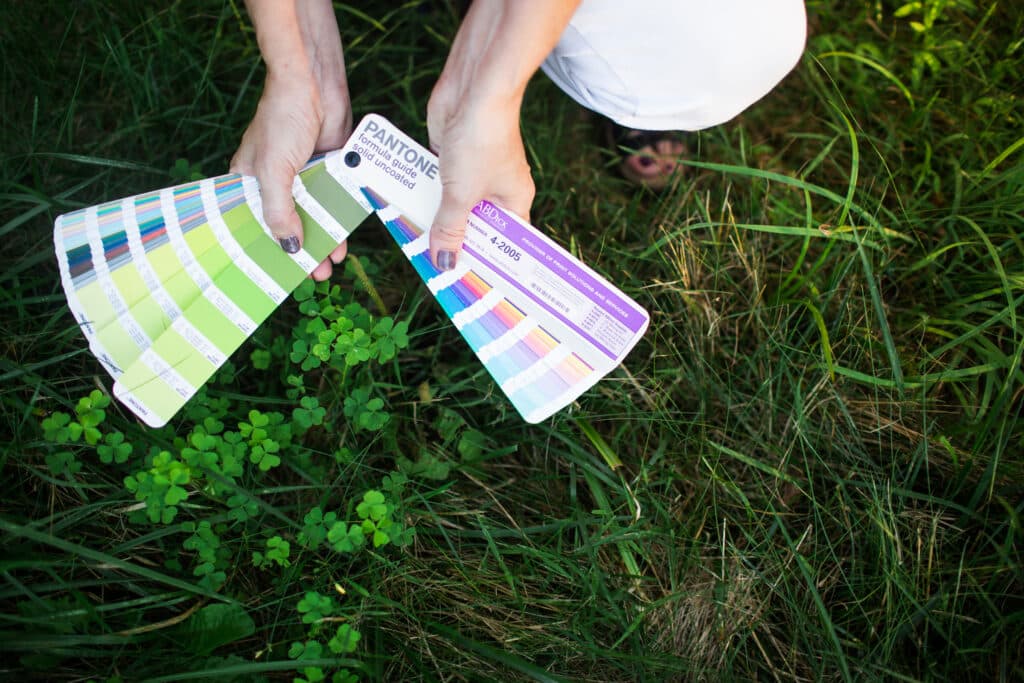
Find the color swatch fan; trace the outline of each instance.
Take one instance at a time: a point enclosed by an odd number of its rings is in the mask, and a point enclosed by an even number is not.
[[[163,426],[302,280],[370,214],[352,195],[358,192],[342,174],[331,174],[328,162],[337,151],[310,162],[296,180],[292,190],[305,234],[303,249],[296,255],[285,254],[264,224],[256,179],[230,174],[122,199],[64,214],[55,223],[55,246],[68,304],[96,356],[115,380],[114,394],[151,427]]]
[[[437,271],[430,258],[427,230],[439,205],[441,192],[436,157],[378,115],[369,115],[362,120],[335,164],[343,160],[365,197],[366,207],[374,209],[451,320],[524,419],[537,423],[572,402],[620,363],[648,328],[649,316],[639,305],[529,224],[485,200],[480,202],[470,214],[466,239],[454,271]]]

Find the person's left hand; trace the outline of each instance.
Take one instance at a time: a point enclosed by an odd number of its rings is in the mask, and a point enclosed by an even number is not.
[[[291,253],[299,250],[302,240],[302,225],[294,206],[291,190],[294,177],[314,152],[340,147],[351,133],[352,121],[347,88],[341,88],[336,92],[324,92],[313,79],[279,78],[269,75],[253,120],[244,133],[240,146],[231,162],[231,171],[256,176],[260,183],[264,218],[285,251]],[[310,275],[314,280],[323,280],[331,275],[332,265],[340,263],[346,254],[346,243],[342,242]]]
[[[462,97],[442,79],[435,88],[428,103],[427,118],[430,147],[439,157],[439,168],[442,186],[442,200],[430,230],[430,251],[432,260],[441,271],[455,268],[458,254],[464,240],[469,213],[480,200],[487,199],[529,221],[529,213],[535,191],[519,128],[520,103],[518,99],[473,99]]]

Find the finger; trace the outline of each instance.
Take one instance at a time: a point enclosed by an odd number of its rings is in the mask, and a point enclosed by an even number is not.
[[[345,258],[347,254],[347,241],[344,241],[329,254],[329,260],[335,264],[340,264]]]
[[[451,270],[455,267],[460,249],[464,240],[469,212],[473,205],[471,201],[467,201],[449,190],[443,190],[442,200],[430,230],[430,250],[432,261],[439,270],[444,271]]]
[[[264,170],[259,176],[264,220],[284,251],[291,254],[297,253],[301,248],[303,233],[301,221],[294,207],[294,202],[291,191],[296,172],[285,163]]]
[[[229,172],[245,175],[252,175],[252,170],[251,156],[246,149],[240,147],[232,158],[229,165]]]
[[[322,281],[328,279],[331,275],[333,271],[333,267],[330,259],[326,259],[315,267],[310,274],[311,278],[316,281]]]

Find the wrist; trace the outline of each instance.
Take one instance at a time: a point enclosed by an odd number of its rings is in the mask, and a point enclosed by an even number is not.
[[[280,2],[280,0],[246,0],[246,6],[255,31],[260,53],[268,72],[286,73],[298,70],[308,70],[308,59],[302,43],[302,38],[298,23],[298,6],[292,2]]]
[[[521,95],[497,92],[484,92],[471,96],[462,106],[478,121],[486,122],[487,126],[500,136],[512,133],[519,134],[520,124],[522,99]]]
[[[446,112],[464,108],[476,111],[485,111],[499,116],[505,113],[513,112],[517,119],[524,96],[528,79],[523,79],[518,82],[505,78],[496,77],[493,73],[466,67],[466,65],[454,63],[450,60],[436,83],[427,109],[433,106]]]
[[[323,120],[323,100],[320,89],[311,72],[292,69],[272,69],[268,66],[262,98],[275,102],[298,111],[311,112],[319,122]]]
[[[285,58],[280,60],[264,59],[266,72],[265,78],[267,85],[272,84],[281,88],[300,89],[320,89],[311,65],[304,55],[304,51],[299,50]]]

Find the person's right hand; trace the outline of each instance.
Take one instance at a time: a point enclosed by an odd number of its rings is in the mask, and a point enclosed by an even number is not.
[[[492,201],[528,221],[535,190],[519,127],[520,101],[517,97],[484,98],[463,96],[451,86],[451,81],[442,80],[435,88],[428,104],[427,124],[431,149],[438,155],[442,190],[442,198],[430,230],[430,250],[432,261],[441,270],[454,269],[465,236],[468,217],[473,208],[482,198]]]
[[[351,132],[352,116],[346,88],[343,92],[323,93],[312,79],[276,77],[272,73],[267,79],[255,116],[244,134],[240,145],[231,162],[231,171],[256,176],[260,185],[264,220],[285,251],[293,254],[301,248],[303,233],[301,221],[295,209],[291,189],[296,174],[314,153],[342,147]],[[314,279],[321,280],[331,276],[332,263],[339,263],[346,255],[346,243],[342,244],[310,274]]]
[[[431,149],[438,155],[442,194],[441,202],[430,229],[430,253],[435,265],[442,270],[454,269],[465,236],[467,219],[476,202],[487,198],[527,220],[535,190],[519,127],[520,110],[528,80],[556,43],[582,0],[496,0],[472,3],[455,38],[445,66],[428,102],[427,121]]]

